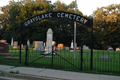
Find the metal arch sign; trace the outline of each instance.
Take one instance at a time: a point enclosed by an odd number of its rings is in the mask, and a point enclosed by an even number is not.
[[[22,36],[22,27],[26,27],[32,24],[45,19],[56,18],[67,19],[78,22],[90,28],[91,28],[91,60],[90,65],[91,63],[90,68],[92,71],[93,59],[93,21],[86,18],[80,15],[68,12],[60,11],[57,12],[49,12],[37,15],[28,19],[24,22],[21,23],[20,36],[20,52],[19,59],[20,57],[19,63],[21,63],[21,50]],[[27,52],[26,55],[25,64],[27,64]],[[82,70],[82,66],[81,64],[81,68]],[[82,63],[82,60],[81,61]]]
[[[89,27],[90,25],[91,27],[91,21],[88,19],[80,15],[68,12],[59,11],[57,12],[49,12],[37,15],[31,18],[30,18],[24,22],[23,21],[23,26],[27,27],[28,26],[32,24],[45,19],[54,18],[58,18],[67,19],[78,22]]]

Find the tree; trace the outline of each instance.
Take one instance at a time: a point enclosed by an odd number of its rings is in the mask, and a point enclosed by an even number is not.
[[[9,16],[10,23],[7,31],[6,34],[10,32],[10,35],[8,36],[12,37],[19,42],[20,38],[20,26],[21,22],[23,22],[29,18],[30,18],[36,15],[44,13],[50,11],[64,11],[73,13],[75,12],[73,6],[72,8],[68,5],[65,4],[58,1],[52,5],[48,2],[45,0],[36,0],[34,1],[32,0],[28,2],[28,0],[24,0],[20,2],[10,3],[15,5],[10,9],[8,14]],[[26,41],[29,39],[31,42],[35,40],[40,40],[45,42],[46,40],[46,33],[48,29],[48,28],[52,28],[53,32],[53,40],[55,40],[57,44],[58,43],[62,43],[67,46],[70,46],[70,44],[73,39],[73,35],[74,31],[73,32],[74,21],[72,21],[65,19],[50,19],[48,20],[46,19],[31,25],[26,28],[24,28],[22,39],[24,44],[26,44]],[[84,26],[78,23],[77,24],[77,34],[80,34],[82,31],[79,30],[83,28],[79,28],[82,27],[84,28]],[[77,43],[80,44],[82,43],[78,40],[82,37],[78,35]],[[82,11],[81,13],[78,9],[77,12],[77,14],[79,14],[83,16]],[[87,31],[87,29],[84,30],[86,33]]]
[[[13,40],[19,40],[20,36],[20,26],[21,22],[23,22],[29,18],[39,14],[44,13],[51,10],[51,4],[50,6],[48,2],[44,2],[42,1],[38,3],[36,2],[25,2],[24,5],[20,4],[17,4],[12,7],[9,12],[10,16],[10,20],[11,24],[10,22],[11,27],[10,25],[9,29],[12,33],[12,35],[15,39]],[[23,32],[23,41],[26,41],[22,43],[26,43],[27,39],[29,39],[33,41],[34,38],[34,40],[36,39],[37,41],[38,37],[40,39],[38,36],[40,35],[42,36],[40,36],[42,40],[43,38],[44,40],[45,36],[46,35],[41,35],[42,31],[43,32],[47,31],[44,26],[46,26],[46,27],[50,25],[46,25],[50,23],[45,23],[49,21],[45,20],[42,20],[44,21],[38,22],[37,23],[30,26],[28,27],[30,28],[25,29]],[[33,35],[35,36],[30,36]]]
[[[99,41],[98,39],[99,44],[106,46],[111,46],[115,49],[116,46],[117,48],[120,44],[120,39],[118,38],[120,34],[120,25],[119,27],[120,23],[120,4],[113,4],[105,7],[97,8],[96,12],[95,10],[93,15],[94,19],[94,31],[98,33],[99,35],[99,39],[98,37]],[[99,33],[98,31],[99,29]]]
[[[54,32],[58,33],[56,34],[55,35],[55,40],[57,40],[57,43],[62,43],[66,46],[70,46],[71,42],[74,38],[74,21],[66,20],[67,19],[62,20],[60,19],[56,19],[55,22],[55,31]],[[56,11],[64,11],[68,12],[75,13],[74,6],[72,6],[72,4],[75,5],[74,1],[69,4],[70,5],[64,5],[66,4],[59,2],[61,1],[56,1],[58,2],[54,3],[54,7],[55,6],[53,10]],[[82,29],[79,27],[86,27],[78,23],[77,24],[77,34],[83,33],[78,29]],[[77,43],[79,47],[81,43],[81,40],[80,42],[81,38],[80,40],[81,36],[79,35],[77,35]],[[82,12],[80,12],[77,8],[77,14],[81,15],[82,16],[83,16]]]

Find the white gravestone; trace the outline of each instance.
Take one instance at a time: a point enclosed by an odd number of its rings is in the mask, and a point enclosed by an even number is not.
[[[83,45],[83,49],[89,49],[89,47],[85,45]]]
[[[107,55],[103,55],[102,54],[101,59],[109,59],[109,56]]]
[[[71,43],[71,48],[73,48],[73,39]]]
[[[35,48],[33,50],[38,51],[42,50],[40,49],[43,48],[43,41],[35,41]]]
[[[73,39],[71,43],[71,48],[73,48]],[[77,43],[76,42],[75,47],[77,47]]]
[[[49,28],[47,32],[47,44],[45,45],[47,45],[46,49],[46,53],[45,54],[53,53],[52,52],[52,43],[53,37],[53,33],[51,28]]]
[[[30,45],[30,43],[29,38],[27,42],[28,48]]]
[[[65,47],[65,51],[69,51],[69,47]]]
[[[46,45],[44,41],[44,43],[44,48]]]
[[[113,51],[113,48],[111,46],[107,49],[110,51]]]
[[[13,46],[13,37],[11,40],[11,46]]]
[[[113,48],[108,48],[109,51],[113,51]]]

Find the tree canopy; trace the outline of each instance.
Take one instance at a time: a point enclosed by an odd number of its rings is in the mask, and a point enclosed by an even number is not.
[[[51,4],[45,0],[40,0],[32,1],[32,0],[28,2],[27,0],[25,1],[26,0],[19,2],[10,2],[10,5],[13,4],[13,6],[9,8],[9,10],[7,14],[8,15],[9,15],[8,21],[10,22],[9,24],[8,31],[12,34],[9,37],[9,41],[11,37],[15,38],[13,39],[19,41],[20,35],[20,23],[23,22],[29,18],[39,14],[51,11],[64,11],[73,13],[75,12],[74,10],[74,6],[70,5],[66,5],[65,3],[60,3],[62,2],[58,1],[53,4]],[[74,27],[73,29],[74,23],[74,22],[69,20],[63,19],[47,19],[49,20],[45,19],[47,20],[43,20],[34,24],[33,24],[23,31],[23,43],[27,43],[26,42],[28,38],[31,42],[35,40],[41,40],[45,42],[46,40],[46,33],[48,29],[48,28],[52,28],[54,34],[52,35],[54,35],[53,40],[55,40],[57,44],[58,43],[62,43],[67,46],[70,46],[70,44],[73,39],[73,33]],[[84,15],[78,10],[77,10],[77,14]],[[78,23],[77,22],[78,30],[80,26],[84,26],[82,25]],[[75,4],[73,1],[71,4]],[[78,34],[80,34],[79,30],[78,32],[77,30]],[[81,36],[79,36],[78,38],[79,40]],[[5,37],[1,37],[4,39],[5,39]],[[77,43],[80,44],[80,42]],[[3,6],[2,8],[4,8]],[[68,39],[65,39],[66,38]]]
[[[67,5],[64,3],[59,2],[61,1],[57,1],[53,4],[52,4],[46,0],[23,0],[19,2],[14,2],[10,1],[8,5],[1,7],[0,10],[3,12],[1,13],[0,14],[0,23],[3,27],[4,28],[0,29],[0,39],[6,39],[10,44],[10,41],[12,37],[19,42],[20,38],[20,24],[29,18],[33,17],[33,16],[51,11],[62,11],[74,13],[75,12],[74,7],[75,9],[75,5],[74,1]],[[93,41],[94,43],[93,48],[96,49],[107,49],[108,46],[112,46],[115,50],[115,48],[120,46],[120,41],[119,37],[120,33],[120,4],[112,4],[107,6],[99,8],[93,12],[93,15],[87,16],[85,16],[86,18],[93,19]],[[46,33],[48,29],[48,28],[52,28],[53,32],[53,40],[57,42],[55,43],[62,43],[66,46],[70,46],[72,39],[73,41],[74,27],[74,21],[72,21],[65,19],[46,19],[31,25],[26,29],[24,29],[23,34],[23,43],[25,44],[28,39],[32,42],[33,41],[35,40],[46,41]],[[90,34],[91,30],[83,25],[79,23],[77,23],[76,31],[77,33],[77,45],[80,46],[81,44],[81,43],[85,45],[90,46]],[[76,12],[76,13],[82,16],[84,16],[84,15],[78,8]]]
[[[120,4],[112,4],[110,5],[105,7],[97,8],[96,12],[95,10],[93,16],[94,20],[93,18],[94,26],[94,31],[97,38],[97,35],[100,35],[98,39],[99,39],[97,43],[98,43],[105,46],[111,46],[115,48],[115,47],[119,47],[120,45],[120,41],[119,37],[120,33]]]

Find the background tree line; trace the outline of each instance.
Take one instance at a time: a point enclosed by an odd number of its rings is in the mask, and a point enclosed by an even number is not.
[[[35,15],[51,11],[64,11],[74,13],[75,4],[74,1],[67,5],[58,1],[53,4],[45,0],[34,0],[36,1],[30,0],[28,3],[28,0],[24,0],[20,2],[9,2],[9,5],[4,6],[0,8],[3,13],[0,14],[0,20],[2,24],[3,28],[1,29],[0,30],[0,39],[6,39],[10,44],[12,36],[16,41],[18,41],[19,43],[20,37],[20,23],[23,22],[29,18],[35,16]],[[92,16],[89,16],[83,15],[83,13],[77,9],[77,14],[84,16],[90,19],[94,18],[93,19],[94,41],[94,48],[97,49],[106,49],[107,46],[113,46],[114,48],[119,46],[120,44],[119,33],[120,35],[120,25],[119,27],[120,21],[120,5],[112,5],[114,4],[105,7],[99,8],[98,7],[96,11],[94,11]],[[74,21],[72,21],[64,19],[46,19],[31,25],[32,26],[27,27],[23,32],[23,42],[25,45],[28,38],[31,42],[32,44],[32,41],[37,40],[46,42],[46,33],[48,29],[48,28],[52,28],[53,32],[53,40],[57,42],[55,43],[62,43],[66,46],[70,46],[72,39],[73,41],[74,35],[73,37],[74,31]],[[77,45],[80,46],[81,44],[82,43],[88,46],[90,46],[90,29],[85,26],[81,24],[77,23],[77,38]]]
[[[94,29],[94,36],[96,40],[96,43],[100,45],[99,47],[98,45],[98,48],[103,46],[103,48],[106,48],[106,46],[111,46],[115,49],[116,47],[120,47],[120,37],[119,39],[120,31],[120,4],[111,4],[111,5],[104,7],[98,8],[96,9],[98,10],[94,11],[93,15],[93,19],[94,27],[93,25]],[[97,45],[96,46],[97,48]]]

